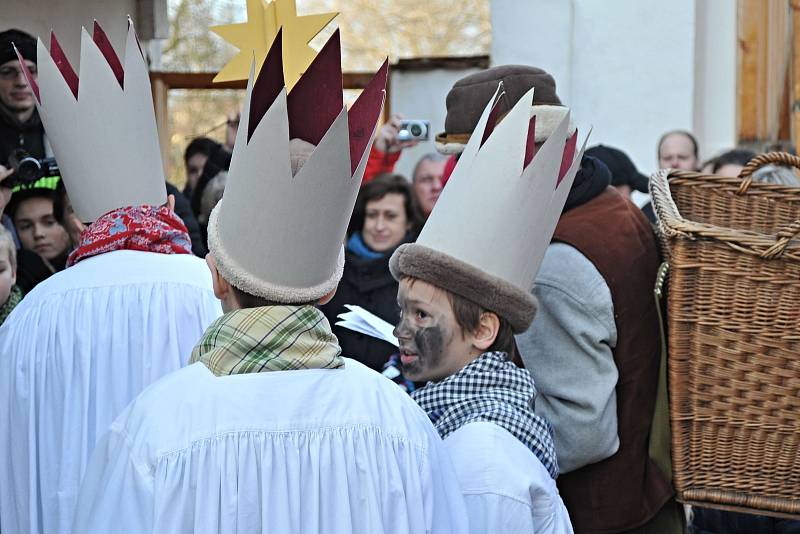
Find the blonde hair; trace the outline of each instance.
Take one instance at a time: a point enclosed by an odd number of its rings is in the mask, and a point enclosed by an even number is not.
[[[0,250],[5,249],[8,251],[9,260],[11,265],[12,271],[16,272],[17,267],[16,250],[16,246],[11,234],[4,226],[0,225]]]

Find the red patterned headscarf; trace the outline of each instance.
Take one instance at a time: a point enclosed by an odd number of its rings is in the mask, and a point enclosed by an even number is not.
[[[146,251],[167,254],[192,254],[191,243],[186,227],[181,219],[171,210],[164,206],[154,206],[142,205],[116,209],[101,216],[82,233],[79,246],[68,257],[67,268],[89,257],[117,250],[131,250]]]

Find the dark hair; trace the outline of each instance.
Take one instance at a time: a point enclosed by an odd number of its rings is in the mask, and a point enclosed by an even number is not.
[[[750,150],[736,148],[723,153],[715,158],[712,168],[712,172],[715,173],[724,166],[729,164],[745,166],[750,160],[756,156],[756,153]]]
[[[483,313],[493,313],[499,318],[499,326],[497,336],[487,352],[497,351],[504,352],[508,355],[508,360],[512,360],[515,354],[516,348],[513,331],[510,322],[498,314],[486,309],[471,300],[434,285],[446,295],[451,305],[456,322],[460,326],[462,338],[465,332],[475,332],[480,325],[480,319]],[[418,279],[405,274],[402,279],[407,280],[409,285],[413,285]]]
[[[230,286],[237,302],[241,308],[253,308],[269,306],[284,305],[298,306],[309,305],[316,305],[317,301],[302,303],[282,303],[268,300],[268,299],[247,293],[239,289],[232,285]]]
[[[479,326],[482,313],[494,313],[465,298],[451,292],[445,291],[450,301],[457,324],[459,325],[463,332],[474,332]],[[499,327],[497,335],[493,343],[487,350],[487,352],[498,351],[505,352],[508,356],[509,361],[513,358],[515,346],[513,332],[512,328],[508,320],[495,313],[499,320]]]
[[[55,190],[53,212],[55,218],[62,226],[65,225],[66,214],[67,194],[65,185],[63,180],[59,180]]]
[[[422,218],[409,182],[400,174],[381,174],[360,188],[348,229],[347,234],[350,235],[355,232],[362,230],[364,222],[367,204],[372,201],[379,200],[388,194],[395,193],[403,195],[405,212],[407,220],[411,225],[411,230],[415,236],[422,227]]]
[[[673,130],[665,133],[661,136],[658,142],[657,147],[657,157],[660,161],[660,150],[662,145],[664,141],[668,136],[676,134],[685,136],[689,139],[693,146],[693,153],[695,158],[699,160],[699,146],[697,141],[695,137],[690,132],[683,130]]]
[[[191,141],[185,150],[184,155],[184,161],[186,164],[191,157],[197,154],[202,154],[208,157],[218,149],[220,145],[218,142],[206,137],[198,137]]]
[[[32,198],[44,198],[49,200],[53,203],[55,216],[55,208],[58,196],[56,190],[45,188],[33,188],[29,189],[24,189],[14,192],[6,209],[6,212],[13,221],[15,218],[16,213],[21,203]],[[62,222],[56,217],[56,218],[60,224]]]

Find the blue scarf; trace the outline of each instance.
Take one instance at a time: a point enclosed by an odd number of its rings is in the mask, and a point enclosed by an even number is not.
[[[354,232],[347,242],[347,249],[362,259],[376,259],[383,258],[385,254],[371,250],[364,242],[362,237],[361,232]]]

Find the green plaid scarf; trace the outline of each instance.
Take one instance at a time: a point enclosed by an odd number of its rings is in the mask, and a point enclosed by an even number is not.
[[[202,362],[217,376],[274,371],[323,368],[330,369],[343,367],[344,363],[340,355],[341,350],[326,318],[317,308],[308,305],[302,306],[278,305],[256,308],[240,309],[223,315],[212,324],[192,352],[191,362]]]
[[[16,284],[11,289],[8,299],[0,308],[0,325],[2,325],[6,319],[17,305],[19,304],[23,297],[21,289]]]

